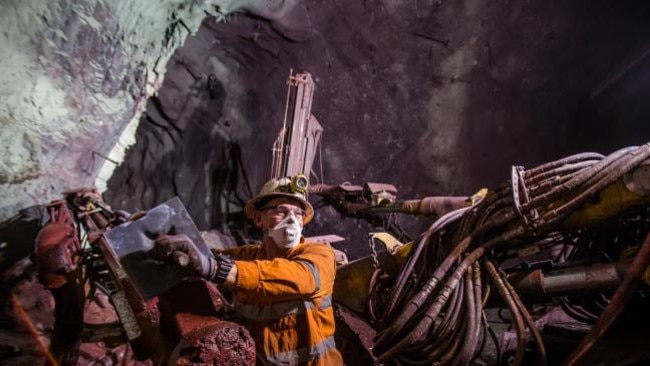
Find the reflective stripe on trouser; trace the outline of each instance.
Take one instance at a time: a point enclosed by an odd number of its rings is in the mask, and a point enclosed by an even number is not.
[[[237,315],[251,320],[260,321],[276,320],[289,315],[295,315],[303,313],[308,310],[315,310],[315,306],[312,301],[296,300],[298,301],[293,301],[269,304],[267,305],[251,305],[239,303],[236,304],[235,308]],[[332,306],[332,296],[325,296],[323,299],[318,309],[322,311]]]
[[[258,354],[258,357],[263,364],[268,365],[294,365],[299,363],[317,359],[331,350],[335,348],[335,341],[332,335],[321,342],[310,347],[306,347],[291,351],[287,351],[272,355],[264,355]]]

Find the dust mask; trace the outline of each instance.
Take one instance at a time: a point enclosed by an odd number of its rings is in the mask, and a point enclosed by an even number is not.
[[[300,241],[301,235],[302,227],[298,219],[292,211],[291,213],[276,225],[269,230],[268,234],[272,239],[278,248],[283,249],[292,249],[296,247]]]

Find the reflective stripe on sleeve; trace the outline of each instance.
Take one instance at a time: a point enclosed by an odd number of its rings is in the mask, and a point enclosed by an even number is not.
[[[330,336],[321,342],[313,346],[301,348],[297,350],[284,352],[273,355],[267,355],[265,361],[274,365],[294,365],[303,362],[317,359],[331,350],[335,348],[334,336]]]
[[[320,279],[320,275],[318,271],[314,265],[310,262],[302,260],[300,260],[296,262],[298,262],[307,265],[311,272],[315,282],[315,292],[320,290],[321,283]]]
[[[249,319],[258,321],[273,320],[278,319],[290,315],[303,313],[307,310],[314,310],[315,307],[312,301],[296,300],[298,301],[293,301],[262,305],[254,305],[238,303],[236,304],[235,308],[237,315]],[[321,305],[319,306],[319,310],[324,310],[332,306],[332,296],[328,296],[323,298]]]

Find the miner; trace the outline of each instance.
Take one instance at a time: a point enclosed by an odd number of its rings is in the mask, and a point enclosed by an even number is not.
[[[203,255],[186,235],[168,235],[157,238],[154,250],[155,255],[163,259],[187,263],[186,267],[193,273],[228,289],[234,293],[236,314],[239,322],[249,330],[256,343],[258,364],[265,365],[343,365],[343,360],[335,347],[334,336],[335,324],[332,303],[332,294],[336,269],[334,253],[330,245],[306,242],[301,234],[303,227],[313,219],[314,209],[306,199],[306,180],[303,175],[291,178],[272,179],[264,185],[259,195],[247,202],[244,209],[245,214],[263,233],[261,245],[246,245],[223,252],[215,252],[215,258]],[[186,258],[182,261],[177,261],[179,255]]]

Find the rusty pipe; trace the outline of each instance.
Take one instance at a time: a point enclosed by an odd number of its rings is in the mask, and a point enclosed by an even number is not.
[[[589,266],[582,266],[565,269],[552,270],[545,273],[540,269],[527,272],[514,273],[509,276],[510,282],[524,303],[535,303],[547,301],[552,298],[578,293],[594,292],[614,287],[620,284],[629,268],[630,264],[624,263],[611,263],[609,264],[597,264]]]
[[[512,298],[520,312],[535,341],[537,350],[537,357],[536,366],[547,366],[547,355],[544,343],[541,334],[537,328],[535,323],[532,317],[524,305],[522,301],[517,292],[508,280],[507,278],[503,280],[506,287],[511,294]]]
[[[629,165],[630,160],[634,161],[644,153],[644,149],[638,148],[626,148],[618,151],[608,156],[596,164],[580,171],[568,181],[556,187],[550,191],[537,197],[526,204],[522,205],[522,210],[532,209],[534,201],[538,201],[537,205],[544,205],[562,197],[567,193],[580,190],[576,196],[572,197],[570,201],[562,205],[561,209],[566,211],[574,208],[595,193],[599,191],[617,179],[617,175],[623,165]],[[547,221],[552,217],[557,218],[557,209],[545,213],[546,217],[541,220],[542,222]]]
[[[468,364],[473,357],[475,347],[475,343],[479,339],[475,335],[475,331],[480,328],[477,323],[477,307],[481,303],[476,301],[475,282],[475,271],[477,267],[476,261],[465,273],[464,282],[465,282],[464,299],[466,301],[465,308],[464,330],[463,341],[460,349],[450,363],[454,365],[463,365]]]
[[[568,175],[589,167],[594,164],[600,160],[586,160],[576,163],[568,164],[544,172],[526,179],[526,184],[531,186],[543,181],[549,178],[555,177],[559,175]]]
[[[581,172],[575,172],[573,173],[552,178],[548,178],[538,183],[531,185],[528,189],[531,197],[536,197],[549,192],[559,186],[564,184],[572,179]]]
[[[470,351],[471,358],[467,360],[468,363],[476,357],[477,353],[476,353],[479,342],[481,328],[480,326],[481,316],[483,312],[483,306],[482,308],[483,300],[483,285],[481,277],[481,267],[479,263],[475,261],[474,265],[473,276],[474,289],[475,307],[475,316],[477,324],[472,331],[473,332],[471,340],[474,348]]]
[[[486,261],[485,266],[497,289],[506,303],[512,315],[516,330],[517,338],[517,346],[515,358],[512,365],[520,365],[523,361],[525,342],[525,334],[524,321],[512,295],[505,283],[506,282],[500,275],[491,261]]]
[[[382,362],[391,358],[402,350],[407,346],[411,344],[421,337],[429,328],[440,313],[443,307],[448,301],[450,296],[456,288],[460,279],[464,274],[468,267],[484,253],[486,247],[482,246],[475,250],[469,255],[458,265],[450,276],[446,281],[432,304],[427,311],[425,317],[420,321],[412,332],[387,350],[379,349],[384,352],[379,354],[377,358]],[[438,281],[435,281],[434,286],[438,284]],[[458,256],[454,255],[457,259]]]
[[[451,340],[456,339],[456,334],[458,331],[457,323],[458,324],[462,309],[462,289],[460,288],[454,292],[452,299],[451,299],[442,323],[437,327],[427,339],[428,345],[424,347],[429,354],[428,358],[429,364],[430,364],[439,359],[451,345]],[[462,288],[462,283],[458,286]]]
[[[471,241],[471,237],[465,237],[453,250],[424,285],[420,291],[415,295],[406,307],[400,314],[395,322],[389,327],[381,332],[375,344],[374,350],[379,351],[386,346],[390,338],[396,333],[401,330],[407,322],[416,312],[426,300],[437,286],[440,280],[453,264],[460,256],[469,245]]]
[[[555,188],[550,191],[531,199],[530,201],[522,205],[522,211],[528,211],[536,207],[548,204],[550,202],[561,197],[565,194],[570,192],[579,187],[586,181],[593,176],[615,162],[627,153],[635,149],[635,148],[628,147],[617,151],[609,155],[598,162],[585,169],[582,170],[567,182]]]
[[[463,216],[460,226],[458,230],[460,237],[468,236],[470,232],[474,231],[480,219],[488,215],[492,212],[503,207],[504,205],[504,201],[511,197],[511,190],[509,186],[505,186],[496,190],[487,195],[480,203],[475,206],[473,206],[469,212]]]
[[[391,317],[394,308],[397,302],[400,298],[405,285],[410,277],[414,267],[420,256],[424,247],[428,245],[433,234],[436,233],[439,235],[439,230],[454,221],[460,218],[468,209],[467,207],[449,213],[436,220],[429,228],[417,243],[405,266],[400,273],[383,317],[382,320],[382,325]]]
[[[363,189],[361,186],[354,185],[346,183],[339,185],[316,184],[308,186],[308,191],[310,194],[314,194],[325,197],[329,196],[333,196],[338,191],[349,194],[352,193],[361,193]]]
[[[570,156],[551,162],[544,164],[529,170],[525,173],[527,179],[531,177],[539,174],[554,168],[564,165],[578,162],[586,160],[590,160],[595,159],[600,160],[604,158],[603,154],[597,153],[581,153],[574,155]]]
[[[463,298],[465,283],[461,281],[449,302],[447,309],[452,313],[450,317],[445,317],[445,329],[439,334],[443,341],[438,348],[434,342],[432,351],[429,356],[430,365],[437,362],[441,365],[447,364],[450,360],[450,356],[455,353],[461,340],[461,332],[465,330],[466,325],[464,322],[464,296]]]
[[[401,209],[404,213],[417,215],[430,216],[440,216],[459,209],[468,206],[470,197],[463,196],[457,197],[426,197],[422,199],[408,200],[402,202]]]
[[[450,300],[446,315],[441,323],[422,341],[417,343],[422,355],[416,355],[411,351],[416,347],[410,347],[404,352],[400,353],[397,357],[408,362],[409,365],[430,365],[436,362],[441,362],[449,352],[453,352],[460,339],[458,333],[462,327],[458,326],[463,306],[462,291],[463,283],[460,283],[458,291],[454,292],[452,300]]]
[[[607,169],[605,175],[593,183],[594,184],[583,191],[569,201],[558,208],[547,212],[541,219],[541,226],[545,227],[549,227],[561,220],[569,214],[576,208],[583,204],[595,194],[603,189],[612,183],[617,179],[631,170],[650,156],[650,144],[646,144],[632,152],[628,152],[630,157],[617,164],[612,164],[611,169]]]
[[[378,353],[378,360],[383,361],[389,359],[422,336],[437,317],[457,285],[459,280],[470,265],[483,255],[485,251],[494,247],[501,243],[507,242],[526,233],[522,227],[517,227],[486,242],[466,256],[447,279],[432,304],[427,311],[425,316],[408,335],[404,337],[395,345],[388,345],[388,339],[402,329],[407,320],[418,310],[428,296],[437,286],[442,278],[470,244],[471,237],[466,238],[454,248],[452,252],[439,267],[421,291],[416,296],[394,324],[379,336],[373,351]]]
[[[641,279],[641,277],[650,263],[650,234],[648,234],[638,253],[635,257],[632,264],[627,272],[623,281],[617,289],[609,303],[592,329],[568,358],[564,364],[570,366],[582,364],[599,339],[611,326],[635,291]]]

